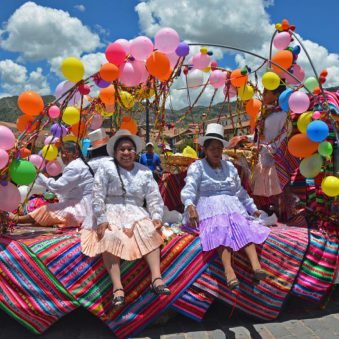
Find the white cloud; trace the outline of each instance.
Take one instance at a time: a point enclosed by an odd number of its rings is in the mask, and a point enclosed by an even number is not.
[[[50,94],[50,89],[46,77],[42,73],[42,69],[39,67],[34,71],[28,74],[26,67],[18,64],[11,60],[7,59],[0,61],[0,72],[1,88],[2,92],[1,96],[18,95],[23,91],[28,90],[32,90],[37,92],[42,95]]]
[[[83,12],[87,9],[86,8],[83,4],[78,4],[80,5],[74,5],[73,7],[78,10],[78,11]]]
[[[40,6],[32,2],[27,2],[19,7],[9,19],[1,33],[0,38],[0,47],[9,51],[21,53],[21,60],[50,60],[57,57],[61,57],[74,56],[79,57],[82,53],[95,51],[100,45],[100,39],[98,35],[92,32],[78,19],[70,16],[68,12],[61,10]]]

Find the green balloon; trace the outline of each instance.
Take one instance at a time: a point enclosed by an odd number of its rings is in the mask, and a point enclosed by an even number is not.
[[[315,88],[319,86],[318,80],[314,77],[308,77],[304,82],[304,86],[311,92],[313,92]]]
[[[318,149],[319,154],[320,154],[325,157],[330,156],[332,154],[333,150],[332,144],[330,142],[324,141],[319,144]]]
[[[9,173],[12,181],[19,185],[28,185],[32,183],[36,177],[37,176],[37,172],[35,167],[34,164],[28,161],[24,160],[14,160],[10,166],[9,169]]]
[[[317,176],[320,172],[323,164],[323,162],[322,158],[320,154],[315,154],[311,156],[306,158],[305,158],[301,161],[299,169],[301,174],[306,178],[313,178]]]

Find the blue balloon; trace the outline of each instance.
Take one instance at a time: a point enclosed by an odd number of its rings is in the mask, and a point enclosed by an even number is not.
[[[184,57],[188,55],[189,53],[190,48],[188,44],[184,42],[180,42],[178,46],[175,51],[178,56],[180,57]]]
[[[281,93],[278,100],[279,104],[279,105],[285,112],[289,112],[289,107],[288,102],[290,95],[295,91],[292,89],[287,89]]]
[[[324,141],[329,134],[329,129],[328,125],[324,122],[320,120],[315,120],[310,123],[307,127],[306,133],[309,138],[310,139],[315,142],[320,142]]]
[[[300,53],[301,49],[299,45],[298,45],[294,47],[292,51],[293,55],[298,55]]]

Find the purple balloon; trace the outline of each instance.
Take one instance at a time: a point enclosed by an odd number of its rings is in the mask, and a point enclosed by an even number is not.
[[[71,82],[67,81],[62,81],[64,82],[59,83],[55,91],[55,97],[58,99],[66,92],[76,85],[75,84]],[[75,105],[80,101],[81,97],[81,95],[79,91],[77,90],[73,96],[70,99],[68,103],[70,105]],[[58,101],[61,104],[65,101],[66,97],[64,97]]]
[[[189,45],[187,43],[183,42],[181,42],[176,49],[175,52],[178,56],[183,57],[187,56],[189,53]]]
[[[95,84],[100,88],[104,88],[108,87],[111,83],[109,82],[103,81],[105,80],[98,78],[100,79],[94,79]]]
[[[63,138],[67,133],[67,128],[66,130],[65,126],[57,124],[53,124],[51,127],[51,134],[55,137],[61,138],[61,133]]]

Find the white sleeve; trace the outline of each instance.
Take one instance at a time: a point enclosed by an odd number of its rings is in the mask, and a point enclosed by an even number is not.
[[[146,192],[145,196],[147,204],[147,209],[151,216],[152,220],[162,220],[163,216],[164,203],[159,190],[159,187],[153,176],[152,172],[148,171],[146,171]]]
[[[190,166],[188,170],[187,175],[185,179],[186,184],[185,185],[181,192],[181,200],[185,207],[185,208],[189,206],[190,205],[195,205],[198,193],[198,189],[200,184],[202,175],[200,167],[198,164],[198,160],[192,164]]]
[[[93,212],[97,220],[97,225],[100,225],[102,223],[107,222],[106,211],[106,206],[105,201],[107,193],[107,189],[109,184],[109,177],[107,174],[104,166],[100,166],[97,171],[95,175],[94,180],[92,196],[92,200]]]

